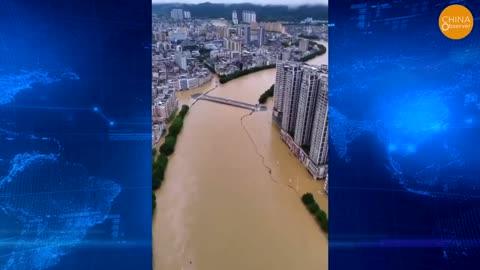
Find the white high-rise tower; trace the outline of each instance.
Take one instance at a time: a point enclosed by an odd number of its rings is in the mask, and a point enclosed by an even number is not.
[[[235,9],[232,13],[232,23],[235,25],[239,24],[238,23],[237,11],[236,13]]]

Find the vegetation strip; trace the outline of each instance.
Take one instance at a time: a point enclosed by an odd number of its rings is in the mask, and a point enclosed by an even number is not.
[[[301,199],[303,203],[311,214],[313,215],[320,226],[320,227],[324,232],[328,233],[328,219],[327,215],[319,206],[311,193],[305,193],[302,197]]]
[[[269,69],[275,68],[277,66],[274,64],[270,64],[272,65],[269,65],[242,70],[229,75],[220,75],[219,77],[220,79],[219,80],[221,84],[227,83],[229,81],[236,79],[240,77],[254,73],[260,71],[264,70]]]
[[[260,104],[264,104],[266,102],[269,97],[273,97],[274,93],[274,83],[271,87],[262,94],[261,95],[258,100]]]
[[[314,35],[308,35],[300,34],[299,37],[312,40],[318,40],[319,38],[318,36]]]
[[[180,133],[183,127],[183,121],[189,109],[189,106],[183,105],[179,113],[175,117],[172,122],[170,126],[164,143],[160,146],[160,150],[158,156],[156,149],[152,150],[153,161],[152,162],[152,206],[154,211],[156,207],[156,197],[154,191],[158,189],[161,185],[164,179],[166,169],[169,161],[168,157],[174,152],[176,143],[177,141],[177,137]]]

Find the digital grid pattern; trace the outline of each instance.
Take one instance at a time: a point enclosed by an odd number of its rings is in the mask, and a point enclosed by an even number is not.
[[[476,24],[480,15],[480,5],[475,1],[345,1],[330,2],[329,60],[330,64],[330,164],[329,168],[330,188],[330,255],[329,266],[333,269],[430,269],[477,269],[479,260],[480,229],[478,212],[480,208],[480,160],[477,154],[479,150],[480,102],[478,98],[480,86],[478,57],[480,53],[478,46],[480,30],[476,25],[469,36],[462,40],[449,40],[441,32],[438,25],[439,15],[444,8],[453,3],[464,5],[471,10]]]
[[[151,52],[148,44],[151,38],[151,1],[58,1],[40,1],[0,1],[0,244],[0,269],[151,269],[151,109]]]

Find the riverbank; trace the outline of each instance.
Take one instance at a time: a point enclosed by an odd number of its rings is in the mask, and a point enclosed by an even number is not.
[[[161,189],[156,191],[157,208],[153,222],[153,245],[154,269],[229,269],[233,270],[256,269],[272,269],[285,270],[296,269],[315,270],[328,269],[328,240],[326,235],[320,232],[315,221],[305,209],[300,200],[302,194],[311,192],[322,209],[328,210],[328,200],[323,191],[323,181],[315,181],[280,139],[279,132],[272,123],[272,102],[269,98],[266,103],[268,111],[255,113],[229,106],[200,100],[190,107],[190,112],[184,123],[184,130],[179,135],[175,153],[171,156],[165,178],[170,180],[164,182]],[[239,78],[227,84],[216,85],[216,79],[202,88],[176,93],[181,104],[192,104],[191,94],[211,91],[209,95],[256,104],[260,95],[274,83],[276,70],[270,69]],[[312,64],[323,64],[327,57],[323,55],[314,59]]]
[[[152,211],[156,210],[156,198],[155,191],[160,188],[165,178],[165,171],[166,171],[169,159],[167,157],[174,153],[177,138],[183,127],[183,122],[186,115],[189,109],[188,105],[183,105],[179,113],[174,117],[172,122],[168,130],[168,134],[165,138],[165,140],[157,152],[157,148],[153,150],[152,171]]]
[[[319,224],[321,229],[326,233],[328,233],[328,217],[326,213],[323,209],[322,210],[316,201],[315,202],[314,196],[310,193],[305,193],[302,197],[301,199],[303,203],[307,209],[315,218]]]
[[[221,84],[224,84],[228,82],[239,78],[245,76],[261,71],[272,69],[273,69],[277,66],[274,64],[270,64],[272,65],[268,65],[240,71],[227,75],[217,75]],[[300,59],[301,62],[306,62],[313,59],[326,53],[327,49],[326,47],[319,42],[316,42],[320,49],[310,54],[305,56]],[[216,74],[215,69],[208,64],[203,61],[204,65],[213,73]]]
[[[274,85],[273,85],[261,95],[260,96],[258,100],[259,104],[265,104],[268,99],[269,98],[274,96]]]

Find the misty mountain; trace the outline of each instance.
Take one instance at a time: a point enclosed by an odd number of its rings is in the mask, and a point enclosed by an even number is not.
[[[236,9],[240,22],[242,17],[242,11],[245,10],[255,11],[257,16],[256,15],[257,21],[301,21],[308,17],[318,20],[328,20],[328,7],[323,5],[306,5],[294,7],[290,7],[285,5],[265,5],[265,6],[248,3],[238,4],[217,4],[206,2],[207,3],[195,4],[177,4],[173,3],[165,4],[153,4],[152,9],[152,13],[159,15],[168,16],[173,8],[180,8],[190,11],[192,18],[206,19],[213,18],[223,18],[230,20],[232,16],[232,11]]]

